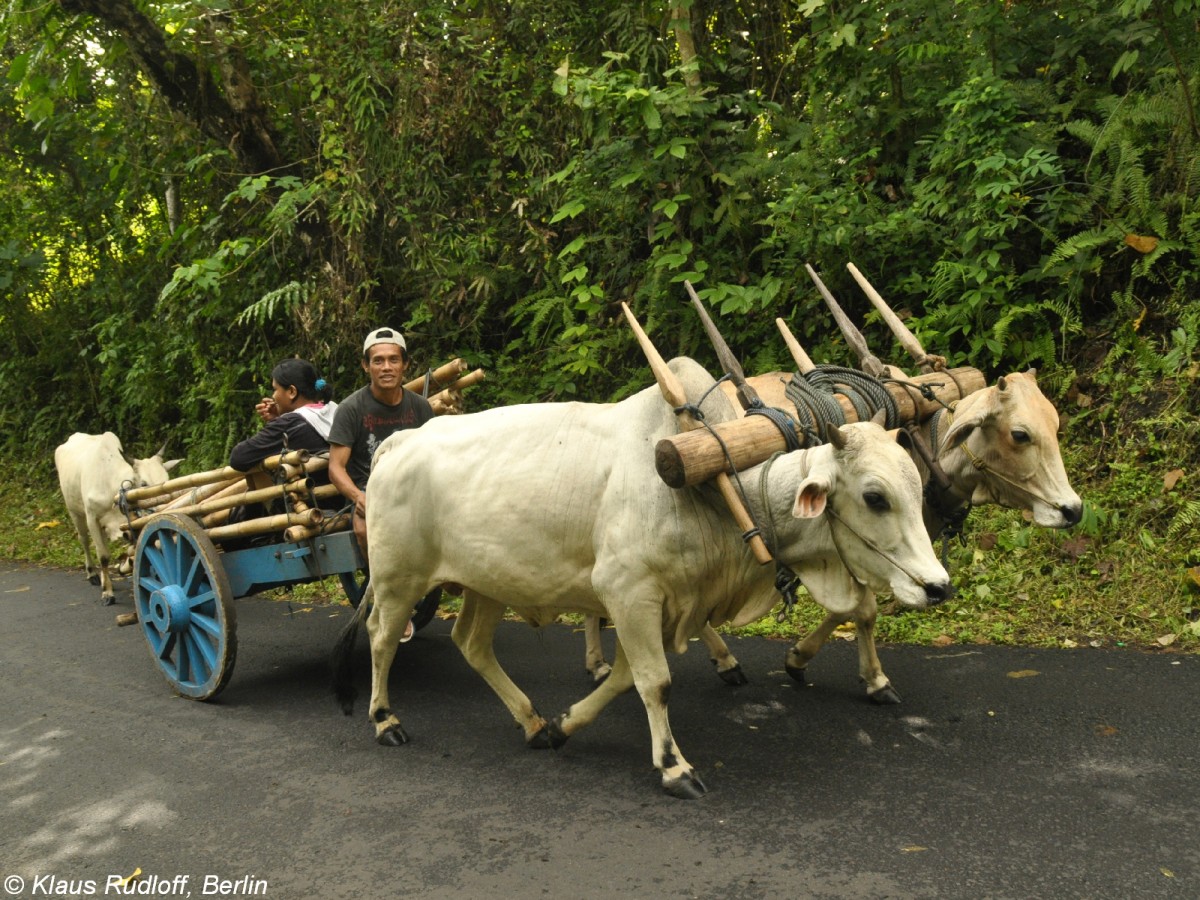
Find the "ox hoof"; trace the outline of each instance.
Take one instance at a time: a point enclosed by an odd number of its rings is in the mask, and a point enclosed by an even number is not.
[[[602,684],[609,676],[612,670],[611,665],[604,663],[589,671],[591,671],[594,686]]]
[[[409,742],[409,737],[400,725],[396,724],[389,727],[379,734],[376,739],[379,744],[383,746],[400,746]]]
[[[564,732],[558,718],[545,722],[542,728],[526,741],[531,749],[557,749],[565,743],[569,736]]]
[[[101,598],[103,606],[110,606],[115,604],[115,595],[110,595],[104,596],[103,594]]]
[[[728,669],[722,670],[718,668],[717,673],[723,682],[731,686],[740,686],[748,684],[749,680],[745,675],[739,663]]]
[[[799,684],[807,686],[806,671],[805,667],[797,667],[790,665],[785,665],[785,669],[788,675]]]
[[[670,779],[663,777],[663,788],[666,793],[679,799],[690,800],[700,799],[708,791],[697,773],[690,771],[676,778]]]
[[[87,577],[88,583],[94,586],[99,586],[101,582],[100,574],[89,574]]]
[[[874,691],[868,691],[868,696],[872,703],[879,705],[893,705],[901,703],[901,698],[898,692],[889,684]]]

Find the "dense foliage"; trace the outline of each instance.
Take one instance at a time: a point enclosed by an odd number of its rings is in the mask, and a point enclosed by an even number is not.
[[[628,300],[666,354],[690,353],[716,366],[681,290],[687,278],[714,309],[749,372],[791,367],[772,321],[782,315],[818,361],[848,361],[803,267],[812,264],[858,319],[867,307],[843,267],[852,260],[911,322],[926,346],[990,373],[1037,365],[1094,469],[1082,475],[1131,492],[1132,470],[1156,483],[1195,434],[1200,262],[1200,48],[1198,0],[1025,0],[579,2],[226,0],[10,0],[0,13],[0,222],[0,441],[6,454],[41,459],[71,431],[115,430],[132,450],[147,451],[167,437],[190,471],[215,466],[253,423],[250,411],[276,359],[296,353],[313,359],[343,395],[360,384],[357,343],[367,328],[386,322],[408,331],[419,367],[462,356],[490,371],[472,403],[619,398],[650,381],[618,308]],[[1177,555],[1195,565],[1200,504],[1176,489],[1128,540],[1178,543]],[[1084,531],[1116,525],[1116,508],[1092,502]],[[879,355],[900,359],[880,328],[867,327]],[[1134,458],[1125,444],[1136,424],[1145,441]]]

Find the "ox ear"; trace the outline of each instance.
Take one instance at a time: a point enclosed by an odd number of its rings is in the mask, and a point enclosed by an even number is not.
[[[997,384],[998,392],[981,392],[978,400],[970,405],[969,409],[961,414],[956,413],[954,420],[944,439],[943,450],[951,450],[962,444],[974,430],[999,414],[999,405],[1001,394],[1007,387],[1002,376]],[[986,397],[981,395],[986,393]]]
[[[794,502],[792,514],[796,518],[816,518],[824,512],[830,487],[829,480],[823,476],[817,475],[805,479],[799,486]]]
[[[179,465],[183,460],[182,458],[166,461],[163,465],[165,470],[169,472]]]
[[[907,452],[911,452],[914,448],[914,444],[912,436],[909,431],[903,428],[888,430],[887,434],[894,440]]]

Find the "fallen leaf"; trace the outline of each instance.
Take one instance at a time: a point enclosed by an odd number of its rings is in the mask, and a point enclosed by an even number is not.
[[[1159,238],[1152,236],[1143,236],[1130,233],[1125,235],[1124,240],[1126,244],[1140,253],[1147,254],[1153,251],[1157,246]]]
[[[1169,878],[1174,878],[1175,874],[1173,871],[1166,868],[1161,868],[1160,870],[1163,875]]]
[[[953,638],[945,634],[941,634],[932,640],[932,645],[942,647],[950,645],[954,643]]]
[[[33,530],[39,530],[47,528],[61,527],[61,522],[57,520],[51,520],[38,523]]]
[[[1076,398],[1077,405],[1083,408],[1090,408],[1093,404],[1093,399],[1090,395],[1083,393],[1079,393]]]
[[[1074,560],[1079,560],[1089,549],[1091,542],[1088,538],[1081,536],[1074,536],[1063,541],[1061,548],[1062,553]]]
[[[1016,679],[1036,676],[1042,674],[1036,670],[1026,669],[1022,670],[1012,671],[1007,673],[1007,677]]]
[[[978,542],[979,546],[982,550],[989,551],[995,547],[997,542],[997,535],[994,533],[984,533],[979,536]]]
[[[9,593],[26,592],[30,590],[30,586],[22,586],[17,588],[5,590],[5,593]]]
[[[921,852],[927,851],[929,848],[917,845],[912,845],[902,848],[902,852],[908,853]]]
[[[1186,571],[1196,585],[1200,586],[1200,566],[1193,566]]]
[[[1116,562],[1113,560],[1102,560],[1097,563],[1096,568],[1101,577],[1099,583],[1102,584],[1108,583],[1113,580],[1116,567]]]
[[[1163,487],[1163,492],[1169,492],[1174,489],[1179,480],[1185,475],[1184,470],[1180,469],[1173,469],[1164,476]]]
[[[1162,635],[1156,638],[1157,643],[1164,647],[1170,646],[1176,642],[1178,635],[1173,633]]]
[[[1112,736],[1118,734],[1118,729],[1114,726],[1101,724],[1095,726],[1095,733],[1099,736]]]
[[[137,879],[142,875],[142,871],[140,867],[137,867],[133,873],[119,882],[120,886],[125,886]]]
[[[1071,639],[1063,639],[1061,647],[1069,649],[1076,648],[1079,646],[1077,642]]]

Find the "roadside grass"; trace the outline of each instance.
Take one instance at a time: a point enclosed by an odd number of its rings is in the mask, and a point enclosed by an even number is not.
[[[1200,647],[1200,416],[1175,402],[1193,381],[1171,390],[1168,402],[1140,409],[1140,419],[1124,410],[1085,410],[1074,418],[1064,440],[1064,458],[1074,486],[1085,501],[1085,521],[1068,532],[1033,527],[1019,512],[991,507],[978,508],[970,516],[961,541],[952,542],[944,552],[958,595],[936,608],[922,611],[896,610],[882,597],[877,632],[879,642],[927,644],[1002,644],[1044,647],[1111,646],[1194,652]],[[0,558],[63,567],[82,567],[82,554],[60,498],[52,464],[9,458],[0,469]],[[780,625],[772,615],[734,632],[792,640],[819,624],[824,612],[802,594],[792,616]],[[347,603],[336,578],[272,592],[278,598],[305,604]],[[441,614],[453,617],[461,602],[447,596]],[[836,637],[853,638],[853,628],[841,628]]]

